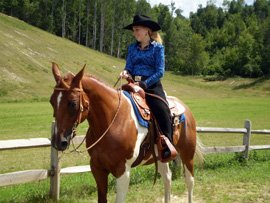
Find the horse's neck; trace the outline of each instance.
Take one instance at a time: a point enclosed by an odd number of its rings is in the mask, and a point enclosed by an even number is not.
[[[111,121],[115,113],[118,106],[119,99],[118,94],[116,90],[112,88],[107,86],[103,83],[99,81],[94,78],[84,76],[82,82],[83,88],[87,95],[90,101],[90,112],[88,116],[88,119],[91,123],[91,125],[99,125],[104,126],[108,125]]]

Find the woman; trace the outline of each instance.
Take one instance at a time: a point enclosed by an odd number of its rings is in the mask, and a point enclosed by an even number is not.
[[[166,98],[160,79],[163,77],[165,69],[164,58],[164,48],[162,44],[162,40],[160,36],[157,31],[161,29],[160,25],[152,20],[150,17],[143,15],[135,15],[133,21],[133,23],[123,28],[133,31],[133,34],[137,42],[132,44],[128,48],[128,52],[125,69],[119,74],[123,78],[128,78],[130,74],[135,82],[141,87],[148,93],[154,94],[162,98],[162,100],[152,96],[146,95],[146,101],[155,117],[158,123],[160,129],[163,134],[172,142],[172,120],[169,108],[167,104]],[[171,156],[172,152],[168,147],[162,152],[162,160],[169,160]],[[174,147],[171,149],[175,151]]]

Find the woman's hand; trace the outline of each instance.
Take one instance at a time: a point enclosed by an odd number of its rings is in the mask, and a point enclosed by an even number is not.
[[[126,79],[130,77],[130,76],[127,70],[123,70],[120,74],[119,76],[124,79]]]

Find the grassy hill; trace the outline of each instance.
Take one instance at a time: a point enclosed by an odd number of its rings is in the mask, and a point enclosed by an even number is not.
[[[68,40],[58,37],[39,29],[29,25],[22,21],[2,14],[0,14],[0,97],[0,101],[37,99],[48,98],[54,85],[54,81],[51,72],[51,62],[53,61],[59,64],[63,72],[71,71],[75,73],[81,69],[85,63],[87,66],[87,72],[88,72],[108,82],[112,82],[116,80],[116,74],[120,72],[125,62],[123,61],[79,45]]]
[[[51,71],[51,62],[53,61],[59,64],[64,74],[68,71],[78,72],[85,63],[87,66],[87,72],[92,74],[109,84],[113,84],[116,80],[117,76],[124,66],[125,61],[101,53],[77,44],[29,25],[27,23],[0,13],[0,102],[12,101],[33,100],[47,99],[50,95],[54,83]],[[200,77],[184,77],[167,72],[164,81],[164,85],[168,93],[179,97],[185,100],[204,98],[236,97],[240,94],[250,96],[262,97],[270,95],[270,79],[248,79],[234,78],[219,82],[206,82]]]

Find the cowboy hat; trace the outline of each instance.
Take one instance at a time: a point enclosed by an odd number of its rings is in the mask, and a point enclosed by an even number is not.
[[[144,26],[149,28],[153,31],[157,31],[161,29],[160,25],[154,21],[149,17],[145,15],[135,15],[133,19],[133,23],[128,25],[123,28],[124,29],[132,30],[133,26]]]

